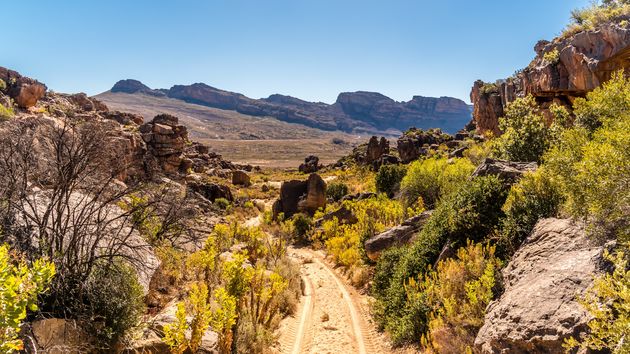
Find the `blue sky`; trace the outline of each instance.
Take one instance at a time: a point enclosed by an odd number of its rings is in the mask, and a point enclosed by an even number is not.
[[[571,8],[586,6],[590,0],[415,0],[267,0],[172,0],[71,0],[61,1],[9,0],[2,4],[4,34],[0,52],[0,64],[40,80],[56,91],[95,94],[108,90],[118,79],[135,78],[154,88],[167,88],[175,84],[203,82],[219,88],[240,92],[254,98],[265,97],[273,93],[286,94],[314,101],[333,102],[339,92],[362,90],[381,92],[397,100],[409,100],[413,95],[457,97],[469,101],[469,91],[475,79],[493,80],[511,75],[515,70],[526,66],[533,57],[533,45],[540,39],[550,39],[559,33],[568,21]]]

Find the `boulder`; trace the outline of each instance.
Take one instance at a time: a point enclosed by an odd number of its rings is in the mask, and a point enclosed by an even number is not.
[[[232,184],[237,185],[245,186],[249,186],[251,185],[250,176],[245,171],[241,170],[236,170],[232,172]]]
[[[418,233],[422,228],[431,215],[433,211],[427,211],[406,220],[401,224],[370,238],[365,241],[364,246],[367,255],[372,261],[376,261],[382,252],[392,247],[404,245],[410,243],[414,235]]]
[[[422,146],[429,145],[438,145],[444,143],[453,139],[451,135],[445,134],[439,129],[430,129],[426,131],[420,130],[422,129],[411,128],[402,135],[397,141],[397,149],[399,153],[401,161],[404,163],[408,163],[417,159],[422,155],[426,154],[426,150]]]
[[[517,162],[487,158],[476,168],[471,177],[495,175],[508,184],[513,184],[527,172],[532,172],[536,170],[538,166],[536,162]]]
[[[281,212],[288,218],[299,212],[304,212],[312,215],[316,211],[320,208],[324,208],[326,204],[326,184],[320,176],[312,173],[306,181],[294,180],[283,182],[280,189],[280,198],[275,201],[272,208],[273,214],[273,218],[276,219]]]
[[[370,192],[363,192],[361,193],[356,193],[351,195],[347,195],[343,197],[342,197],[341,201],[347,201],[345,200],[354,201],[358,201],[371,198],[376,197],[376,193]]]
[[[206,199],[212,202],[219,198],[223,198],[231,202],[235,200],[234,199],[231,191],[228,186],[222,185],[215,183],[193,182],[189,182],[187,185],[190,190],[194,192],[199,194]]]
[[[93,349],[93,339],[87,335],[80,324],[73,320],[69,320],[58,318],[48,318],[50,319],[36,320],[31,325],[32,341],[25,341],[27,348],[32,349],[32,352],[42,352],[54,354],[89,352]],[[28,348],[34,345],[36,348]]]
[[[178,118],[167,114],[162,114],[153,118],[151,122],[143,124],[139,128],[142,138],[148,146],[148,150],[158,161],[163,172],[171,174],[179,172],[186,172],[190,164],[183,164],[185,146],[188,141],[188,135],[186,127],[178,124]]]
[[[319,227],[326,221],[332,220],[332,219],[336,218],[341,225],[348,224],[354,224],[358,222],[358,219],[351,210],[342,205],[341,207],[334,211],[326,214],[321,218],[314,221],[315,227]]]
[[[549,218],[539,221],[530,235],[525,241],[502,272],[505,291],[499,298],[489,304],[485,318],[484,324],[478,333],[474,343],[476,351],[483,353],[563,353],[563,340],[586,331],[589,315],[576,300],[592,283],[593,278],[602,272],[604,246],[600,245],[586,235],[583,225],[577,224],[570,220]]]
[[[4,91],[15,101],[20,108],[29,108],[36,105],[38,101],[43,97],[47,90],[47,86],[35,80],[21,75],[17,72],[0,66],[0,80],[4,81],[6,87]]]
[[[311,155],[307,157],[306,156],[304,163],[299,166],[299,171],[303,173],[313,173],[318,171],[321,167],[319,164],[319,159],[317,156]]]

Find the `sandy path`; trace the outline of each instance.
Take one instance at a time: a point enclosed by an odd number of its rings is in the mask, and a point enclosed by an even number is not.
[[[304,285],[304,295],[301,300],[296,316],[285,319],[280,328],[279,348],[282,353],[328,353],[332,354],[351,353],[365,354],[378,353],[389,353],[382,341],[375,334],[375,329],[368,319],[367,308],[365,301],[353,288],[346,285],[341,277],[323,260],[323,256],[320,253],[304,248],[302,249],[290,249],[289,254],[296,260],[301,263],[301,272]]]

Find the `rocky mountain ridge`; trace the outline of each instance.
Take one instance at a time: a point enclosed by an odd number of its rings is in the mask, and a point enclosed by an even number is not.
[[[362,133],[386,132],[390,131],[394,134],[414,126],[423,129],[439,127],[448,132],[454,132],[464,126],[470,119],[471,107],[459,99],[448,97],[435,98],[431,97],[415,96],[408,102],[398,102],[380,93],[360,91],[340,93],[335,103],[310,102],[286,95],[275,94],[263,99],[253,99],[238,93],[218,89],[202,83],[197,83],[190,85],[176,85],[169,89],[154,90],[136,80],[127,79],[117,82],[110,91],[114,93],[143,94],[180,99],[186,102],[233,111],[252,116],[269,116],[285,122],[296,123],[328,131],[340,130],[345,132]]]

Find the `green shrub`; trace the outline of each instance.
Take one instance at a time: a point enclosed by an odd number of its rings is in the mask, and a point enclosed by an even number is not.
[[[508,257],[516,251],[524,239],[528,236],[539,219],[554,216],[558,212],[563,199],[559,186],[556,180],[541,167],[536,172],[527,174],[516,184],[512,186],[505,203],[502,208],[506,215],[505,219],[503,220],[499,243],[499,254],[503,257]]]
[[[548,63],[553,65],[557,64],[560,60],[560,54],[558,49],[556,48],[555,48],[543,54],[543,60]]]
[[[576,101],[575,105],[578,123],[581,120],[589,122],[575,128],[564,131],[556,144],[544,157],[545,165],[548,170],[558,181],[566,200],[564,206],[569,213],[588,222],[590,232],[605,237],[615,236],[622,241],[630,239],[630,220],[627,216],[630,205],[630,160],[630,133],[630,81],[618,72],[610,81],[587,95],[586,99]]]
[[[22,323],[26,318],[27,310],[37,310],[37,298],[39,294],[45,292],[51,280],[55,274],[55,264],[42,260],[37,260],[30,266],[22,262],[15,263],[7,245],[0,245],[0,348],[0,352],[5,353],[18,352],[23,349],[23,343],[19,336]]]
[[[502,158],[513,161],[540,161],[542,154],[549,148],[550,138],[549,130],[546,125],[543,115],[538,112],[538,107],[533,96],[529,95],[524,98],[519,98],[507,105],[505,112],[505,116],[499,119],[499,127],[503,133],[495,142],[495,152]]]
[[[7,86],[5,81],[1,79],[0,80],[0,91],[2,91],[6,90]]]
[[[588,324],[590,331],[578,339],[572,338],[566,341],[565,346],[568,350],[577,348],[584,349],[591,349],[597,352],[608,352],[616,354],[630,353],[630,341],[628,337],[630,333],[630,270],[626,253],[619,251],[615,256],[605,254],[606,258],[614,264],[614,272],[599,277],[595,280],[593,285],[579,301],[592,317]]]
[[[475,168],[468,159],[458,159],[448,160],[444,158],[432,159],[414,161],[409,167],[407,173],[402,180],[401,185],[402,194],[406,205],[411,205],[421,198],[425,206],[429,209],[433,209],[441,197],[448,195],[454,191],[466,181]]]
[[[217,206],[219,208],[223,210],[227,210],[229,208],[230,204],[230,203],[227,199],[223,198],[216,198],[213,204]]]
[[[312,219],[306,215],[301,213],[299,213],[294,215],[292,219],[294,236],[295,236],[298,242],[305,242],[308,240],[308,236],[312,228]]]
[[[15,113],[11,107],[8,108],[1,104],[0,105],[0,120],[5,119],[3,120],[9,119],[13,117]]]
[[[504,215],[501,207],[505,201],[508,192],[496,176],[476,177],[446,198],[440,203],[416,238],[416,242],[404,250],[392,270],[377,264],[375,278],[380,280],[373,293],[376,299],[375,310],[375,317],[380,326],[390,332],[393,341],[397,345],[408,342],[417,342],[426,329],[426,320],[428,312],[419,311],[425,307],[416,303],[408,304],[405,286],[409,279],[424,274],[430,265],[434,264],[444,245],[448,242],[450,246],[456,248],[464,245],[467,239],[476,242],[484,241],[495,229]],[[393,263],[393,256],[388,262]]]
[[[578,32],[586,30],[592,30],[603,24],[614,22],[621,23],[626,16],[630,15],[630,4],[625,0],[603,0],[600,4],[593,2],[588,6],[584,8],[573,10],[571,13],[571,22],[564,30],[561,37],[568,37]]]
[[[330,183],[327,187],[326,193],[328,197],[335,201],[339,201],[340,200],[345,196],[347,195],[349,190],[347,185],[343,183],[339,183],[333,182],[334,183]]]
[[[87,280],[86,293],[86,300],[88,307],[83,314],[91,325],[91,330],[104,342],[112,344],[117,340],[123,337],[131,329],[139,324],[140,316],[145,312],[145,306],[143,300],[144,294],[142,286],[139,284],[135,270],[118,260],[108,267],[97,265]]]
[[[438,263],[435,270],[431,270],[423,277],[419,278],[417,282],[412,278],[407,286],[407,302],[424,302],[430,310],[428,317],[428,330],[422,335],[421,343],[427,353],[472,353],[472,348],[477,332],[484,322],[486,307],[493,297],[501,262],[494,254],[495,247],[470,243],[465,247],[460,248],[457,252],[457,258],[447,259]]]
[[[400,188],[400,184],[407,171],[406,167],[402,165],[382,165],[379,169],[375,177],[376,190],[383,193],[387,194],[391,198],[398,192]]]

